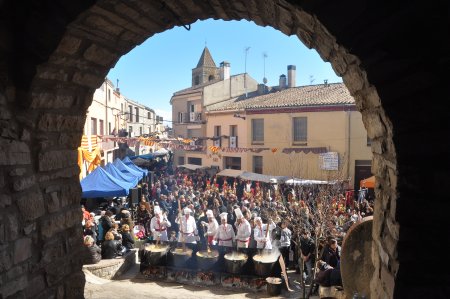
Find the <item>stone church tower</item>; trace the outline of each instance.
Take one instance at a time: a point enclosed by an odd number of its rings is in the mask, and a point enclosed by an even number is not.
[[[220,79],[219,69],[216,65],[210,53],[209,48],[205,47],[202,53],[196,68],[192,69],[192,86],[196,86],[202,84],[212,81]]]

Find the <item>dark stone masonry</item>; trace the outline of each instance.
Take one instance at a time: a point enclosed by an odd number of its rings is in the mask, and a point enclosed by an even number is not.
[[[450,68],[448,4],[444,1],[355,1],[233,0],[165,1],[145,0],[27,1],[5,0],[0,3],[0,298],[83,298],[85,280],[80,259],[82,244],[79,201],[80,195],[76,150],[81,139],[86,112],[91,103],[94,90],[102,83],[107,73],[121,57],[153,35],[178,26],[210,18],[229,20],[251,20],[262,26],[270,26],[288,35],[295,35],[308,47],[316,50],[324,61],[329,62],[354,96],[372,143],[373,158],[372,171],[376,178],[376,203],[372,232],[372,262],[374,269],[370,285],[370,298],[448,298],[450,275],[435,267],[446,262],[436,259],[435,252],[449,233],[447,217],[450,204],[445,187],[450,178],[450,124],[447,106],[449,97],[445,74]]]

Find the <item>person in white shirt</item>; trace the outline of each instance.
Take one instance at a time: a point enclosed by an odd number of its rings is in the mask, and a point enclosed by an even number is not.
[[[218,229],[214,238],[214,239],[218,241],[218,246],[232,247],[235,239],[235,233],[233,228],[232,225],[227,223],[227,217],[228,213],[224,212],[220,214],[221,222],[221,224]]]
[[[257,249],[265,249],[270,250],[272,249],[271,234],[272,230],[276,228],[276,224],[271,220],[269,220],[269,224],[263,224],[262,221],[261,217],[255,217],[254,222],[255,220],[254,237],[254,238],[257,243]],[[269,230],[267,233],[267,229]]]
[[[171,227],[171,223],[170,222],[167,218],[162,212],[159,206],[155,206],[154,209],[155,216],[151,219],[150,224],[150,229],[152,233],[153,239],[159,241],[163,242],[167,242],[168,240],[167,228]]]
[[[237,208],[233,211],[235,211],[236,217],[237,218],[235,226],[237,230],[236,238],[237,248],[248,248],[251,234],[251,226],[247,219],[244,216],[240,208]]]
[[[178,242],[183,243],[189,243],[196,244],[200,239],[198,233],[197,226],[194,217],[189,214],[193,211],[192,210],[186,207],[183,211],[184,212],[184,216],[179,215],[176,219],[175,221],[179,226],[179,233]]]
[[[207,241],[209,245],[216,245],[216,240],[214,240],[214,238],[216,234],[219,227],[219,225],[217,221],[214,217],[212,210],[206,210],[206,215],[208,219],[208,223],[202,221],[201,224],[207,227],[207,231],[205,236],[207,237]]]

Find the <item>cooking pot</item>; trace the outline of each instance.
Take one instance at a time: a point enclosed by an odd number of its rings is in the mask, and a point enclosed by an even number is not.
[[[282,286],[282,279],[277,277],[268,277],[266,278],[267,286],[267,291],[268,295],[273,296],[277,296],[281,294]]]
[[[255,273],[259,276],[267,276],[265,277],[272,275],[273,270],[274,266],[278,260],[278,256],[272,255],[262,255],[258,254],[254,256],[253,255],[253,260],[255,269]]]
[[[198,251],[196,254],[197,261],[197,265],[200,270],[209,270],[213,268],[216,264],[219,258],[219,252],[215,250],[210,251],[204,250],[206,251]]]
[[[167,253],[169,249],[170,248],[166,245],[145,244],[144,246],[143,257],[143,263],[146,264],[153,266],[157,266],[164,265],[166,262]]]
[[[225,268],[228,273],[235,274],[242,274],[242,269],[248,259],[248,257],[246,254],[242,253],[233,252],[233,253],[224,254]]]
[[[176,249],[172,249],[170,252],[173,258],[173,263],[175,267],[177,267],[181,268],[185,267],[187,261],[192,255],[192,250],[187,248],[184,250],[181,248],[174,248]]]

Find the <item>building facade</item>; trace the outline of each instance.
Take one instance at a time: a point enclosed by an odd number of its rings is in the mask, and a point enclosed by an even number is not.
[[[241,102],[225,103],[209,108],[207,114],[207,136],[221,132],[221,138],[207,141],[207,153],[202,158],[202,165],[217,166],[221,169],[230,168],[270,175],[289,176],[306,179],[327,180],[349,180],[351,186],[367,177],[365,173],[370,170],[372,155],[370,144],[362,119],[361,113],[357,111],[354,100],[343,83],[333,83],[289,88],[271,93],[254,97]],[[218,146],[221,149],[215,152],[214,146]]]
[[[297,178],[324,180],[348,180],[351,188],[358,188],[357,183],[370,175],[372,155],[370,144],[362,119],[361,113],[357,111],[354,99],[343,83],[323,84],[295,87],[296,67],[290,64],[287,68],[288,76],[282,75],[278,86],[270,87],[260,84],[251,85],[254,89],[238,96],[226,98],[221,96],[228,91],[227,86],[214,83],[199,88],[194,87],[174,94],[172,100],[174,120],[178,116],[179,123],[175,126],[175,135],[192,140],[192,150],[179,150],[175,152],[175,163],[179,165],[187,163],[224,169],[235,169],[270,175],[291,176]],[[195,119],[185,121],[182,110],[201,114],[202,123],[195,123]],[[222,87],[224,92],[218,91]]]
[[[217,67],[207,47],[205,47],[197,65],[192,71],[192,87],[175,92],[170,101],[172,106],[173,136],[176,137],[196,140],[190,145],[200,146],[205,145],[203,138],[207,133],[207,122],[205,118],[206,107],[212,105],[244,97],[258,89],[258,85],[256,81],[247,74],[230,75],[230,63],[225,61]],[[196,154],[183,150],[177,150],[175,153],[175,160],[179,165],[187,163],[196,164],[200,163],[199,157],[205,155],[205,150],[199,150]]]
[[[100,148],[101,160],[103,165],[114,161],[117,157],[121,158],[124,154],[124,144],[110,140],[114,137],[125,137],[129,138],[156,134],[163,131],[162,124],[163,118],[155,114],[154,110],[144,105],[125,97],[114,85],[107,77],[101,86],[94,93],[92,104],[88,109],[84,129],[84,134],[87,140],[92,140],[91,136],[97,136],[97,144]],[[138,143],[131,149],[137,154],[145,154],[155,150],[154,146],[152,147]],[[92,150],[92,147],[88,148],[88,150]]]

